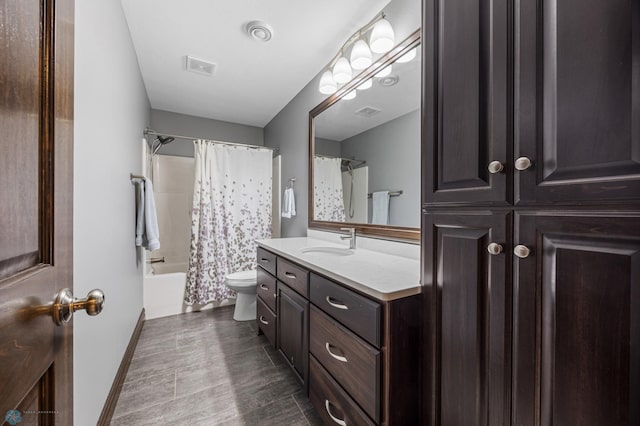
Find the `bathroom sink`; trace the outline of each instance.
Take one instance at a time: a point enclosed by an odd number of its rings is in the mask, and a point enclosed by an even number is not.
[[[332,255],[339,256],[344,256],[353,255],[354,251],[350,249],[346,248],[332,247],[320,246],[315,247],[306,247],[301,249],[301,253],[319,253]]]

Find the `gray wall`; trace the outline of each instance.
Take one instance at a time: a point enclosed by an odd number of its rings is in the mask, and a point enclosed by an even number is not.
[[[297,217],[289,219],[282,218],[282,237],[305,236],[308,224],[308,115],[310,110],[321,102],[326,96],[319,93],[318,88],[319,80],[324,69],[320,69],[318,73],[267,125],[264,130],[264,141],[266,146],[279,147],[282,155],[282,169],[283,183],[292,176],[297,178],[295,191],[296,199]],[[417,0],[393,0],[384,9],[394,29],[396,41],[403,40],[421,26],[421,2]],[[417,182],[421,181],[419,172],[414,178]],[[328,63],[333,58],[325,58]]]
[[[341,157],[341,147],[340,142],[328,139],[319,138],[315,138],[315,154],[330,156],[338,158]]]
[[[386,123],[342,141],[342,157],[366,160],[369,167],[369,192],[380,190],[403,190],[403,195],[391,198],[389,212],[390,225],[420,227],[420,111],[416,110]],[[372,207],[370,202],[369,209],[369,222],[371,222]]]
[[[153,109],[151,113],[151,128],[157,132],[180,135],[190,137],[255,145],[264,145],[264,130],[258,127],[193,116]],[[159,154],[194,157],[192,140],[177,139],[159,149]],[[151,135],[149,141],[154,140]]]
[[[134,188],[129,179],[129,173],[140,173],[142,161],[142,131],[150,122],[150,108],[120,0],[106,0],[97,2],[76,2],[75,15],[74,220],[74,294],[82,298],[93,288],[101,288],[106,296],[105,309],[99,316],[90,317],[79,311],[74,319],[74,424],[79,425],[96,424],[142,308],[142,266],[137,264],[134,243]]]

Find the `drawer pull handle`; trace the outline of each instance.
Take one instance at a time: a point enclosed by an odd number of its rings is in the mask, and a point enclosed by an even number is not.
[[[292,273],[288,272],[285,272],[284,275],[289,278],[294,279],[296,279],[296,275]]]
[[[265,258],[261,258],[260,261],[265,263],[269,263],[270,261],[269,259]]]
[[[331,413],[330,408],[330,404],[329,400],[325,400],[325,408],[328,414],[333,421],[338,424],[342,426],[347,426],[347,423],[343,420],[337,418]]]
[[[327,296],[326,299],[327,303],[331,306],[335,308],[344,310],[348,310],[348,306],[341,303],[340,303],[334,299],[333,299],[329,296]]]
[[[269,323],[265,318],[265,317],[261,315],[259,318],[259,320],[262,324],[267,325],[269,325]]]
[[[263,290],[267,291],[269,290],[268,286],[267,286],[264,284],[260,284],[260,288]]]
[[[331,346],[328,341],[327,343],[326,341],[325,347],[327,352],[334,358],[342,362],[347,363],[348,361],[346,357],[334,354],[331,350]]]

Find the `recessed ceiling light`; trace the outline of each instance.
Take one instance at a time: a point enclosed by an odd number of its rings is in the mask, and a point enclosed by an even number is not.
[[[250,21],[246,26],[246,31],[249,36],[254,39],[258,41],[265,42],[269,41],[273,35],[273,30],[271,26],[266,23],[262,21]]]
[[[388,87],[396,85],[399,81],[399,76],[393,74],[382,78],[380,78],[379,83],[382,86]]]

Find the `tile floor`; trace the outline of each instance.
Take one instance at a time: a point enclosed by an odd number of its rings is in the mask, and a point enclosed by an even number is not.
[[[263,335],[257,337],[255,322],[236,322],[232,319],[233,306],[200,312],[184,314],[146,321],[113,416],[111,425],[157,425],[166,424],[189,425],[322,425],[321,421],[314,411],[303,390],[280,356],[268,343]]]

